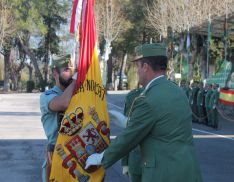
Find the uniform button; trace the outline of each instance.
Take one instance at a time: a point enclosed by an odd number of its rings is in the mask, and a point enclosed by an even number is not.
[[[146,164],[148,163],[144,162],[144,166],[146,166]]]

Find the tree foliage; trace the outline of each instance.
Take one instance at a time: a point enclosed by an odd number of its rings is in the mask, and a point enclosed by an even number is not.
[[[67,1],[45,0],[39,0],[41,1],[33,0],[30,1],[26,0],[0,0],[4,5],[5,9],[9,10],[10,14],[8,23],[10,28],[6,28],[3,30],[11,30],[7,35],[4,31],[4,41],[8,46],[3,47],[1,43],[0,48],[6,52],[6,53],[10,53],[12,48],[19,52],[16,59],[19,60],[28,66],[30,72],[32,71],[32,67],[25,61],[29,59],[33,64],[34,69],[37,83],[43,84],[47,83],[47,79],[49,62],[49,54],[58,54],[60,51],[60,45],[59,30],[62,24],[66,23],[67,17],[68,8]],[[6,55],[4,60],[8,63],[12,61],[9,60],[10,56]],[[15,59],[12,63],[16,66],[17,62]],[[12,20],[14,24],[10,25],[10,20]],[[44,68],[42,71],[41,66],[44,63]],[[11,81],[13,78],[13,74],[10,77]],[[1,23],[3,18],[1,15]],[[0,42],[3,42],[2,39],[0,39]],[[8,67],[9,64],[4,64]],[[4,11],[0,11],[1,14]],[[3,6],[1,5],[1,10]],[[11,68],[6,68],[7,70]],[[44,77],[42,74],[43,71]],[[1,33],[3,32],[1,29]]]

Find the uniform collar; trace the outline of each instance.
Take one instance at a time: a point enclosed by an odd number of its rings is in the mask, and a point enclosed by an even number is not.
[[[144,92],[146,92],[154,81],[160,78],[165,77],[165,75],[161,75],[159,76],[158,76],[152,79],[146,86],[144,90]]]

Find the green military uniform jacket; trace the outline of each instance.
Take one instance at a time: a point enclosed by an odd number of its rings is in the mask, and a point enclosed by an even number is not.
[[[203,89],[199,89],[199,90],[197,94],[197,106],[202,106],[203,104],[203,100],[204,90]]]
[[[217,104],[218,106],[219,96],[219,92],[216,90],[214,90],[211,95],[210,97],[209,104],[209,105],[211,109],[216,108]]]
[[[214,128],[218,128],[218,122],[219,124],[218,118],[218,114],[217,109],[216,109],[218,104],[219,98],[219,92],[216,90],[215,89],[211,95],[209,105],[210,105],[211,113],[211,123],[210,123]]]
[[[138,174],[136,175],[141,175],[142,171],[140,162],[141,160],[140,152],[140,148],[138,145],[136,148],[132,150],[129,154],[124,157],[121,162],[122,166],[127,166],[129,167],[129,171],[131,175]],[[144,89],[142,88],[138,88],[140,89],[135,89],[128,93],[125,100],[124,115],[128,117],[131,107],[134,103],[133,103],[136,98],[137,97],[141,94]]]
[[[195,87],[197,88],[193,88],[192,91],[192,103],[193,105],[197,105],[197,96],[199,89],[200,88]]]
[[[205,98],[205,107],[211,109],[211,106],[209,105],[210,103],[210,98],[212,94],[213,91],[212,90],[208,90],[206,95]]]
[[[201,182],[202,180],[200,170],[198,165],[193,142],[192,131],[192,122],[191,111],[186,97],[182,90],[176,85],[168,80],[164,77],[161,77],[152,82],[148,89],[143,92],[144,94],[136,100],[128,123],[128,127],[115,139],[105,151],[102,161],[103,168],[107,168],[109,167],[121,158],[127,154],[138,145],[140,144],[141,153],[142,175],[142,182]]]
[[[190,106],[193,104],[193,98],[192,93],[192,89],[190,89],[188,93],[188,98]]]

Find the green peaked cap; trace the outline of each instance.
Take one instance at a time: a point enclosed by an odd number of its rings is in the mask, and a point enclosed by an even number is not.
[[[164,56],[167,57],[167,49],[165,45],[166,44],[160,43],[154,43],[152,44],[144,44],[140,46],[137,46],[135,49],[136,56],[134,60],[132,61],[136,61],[143,58],[148,57]]]
[[[70,54],[65,54],[67,55],[54,56],[52,59],[52,68],[56,68],[55,67],[59,68],[66,67],[70,67],[70,61],[71,57]]]

